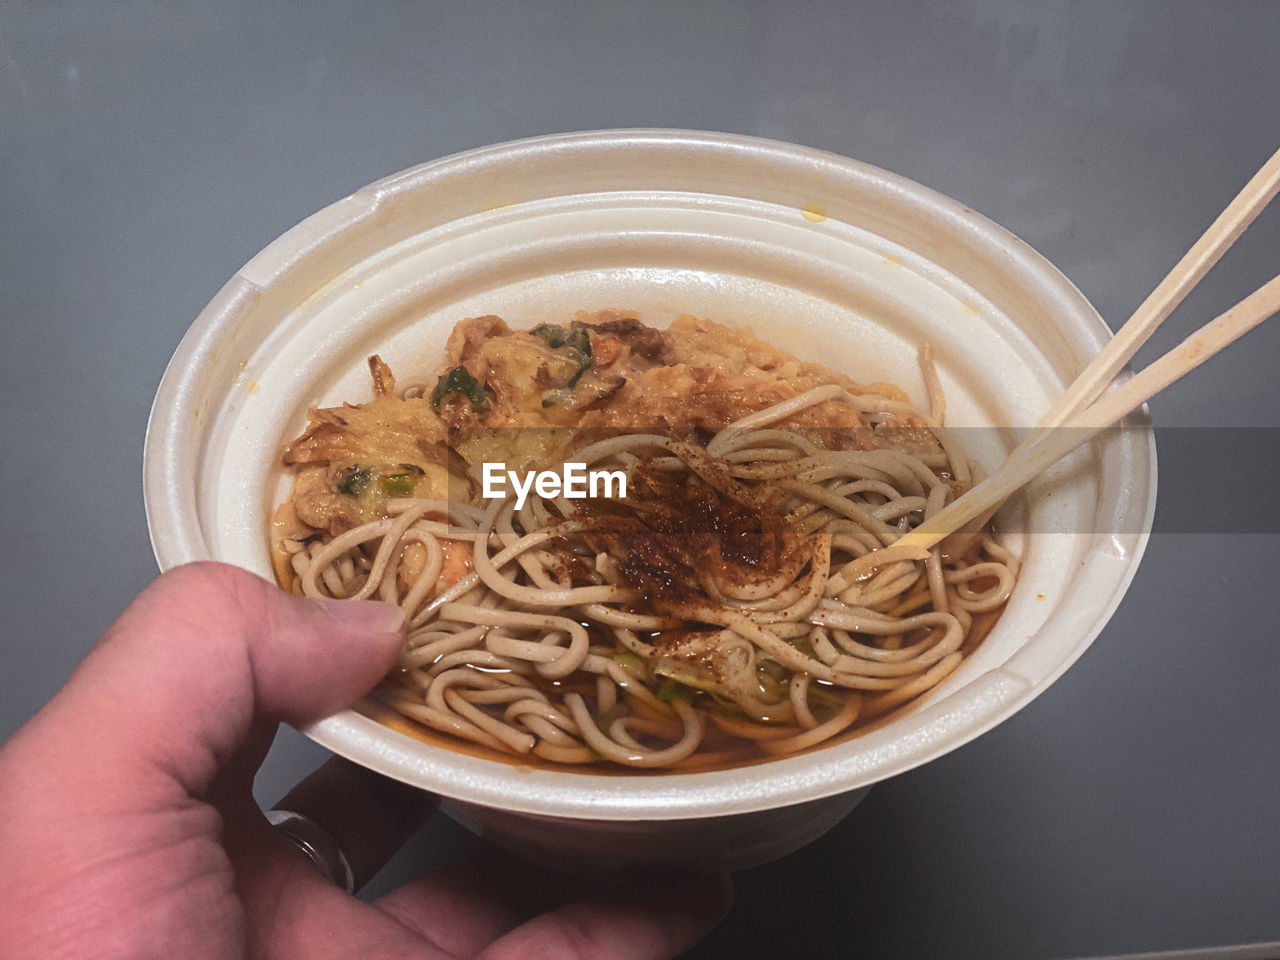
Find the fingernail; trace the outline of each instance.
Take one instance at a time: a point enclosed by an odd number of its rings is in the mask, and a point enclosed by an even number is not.
[[[318,602],[331,617],[343,623],[362,628],[374,633],[385,633],[400,632],[404,625],[404,615],[402,609],[393,604],[381,601],[324,599]]]

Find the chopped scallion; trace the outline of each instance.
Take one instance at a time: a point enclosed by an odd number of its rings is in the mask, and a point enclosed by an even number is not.
[[[414,473],[403,472],[383,475],[379,481],[379,486],[383,494],[390,497],[405,497],[411,495],[416,487],[417,477]]]
[[[357,465],[348,468],[343,471],[336,488],[338,493],[354,498],[359,499],[369,487],[372,480],[372,469],[368,467],[361,467]]]
[[[675,701],[688,702],[692,699],[692,690],[687,686],[675,680],[667,680],[655,691],[655,695],[661,702],[671,702]]]
[[[479,412],[489,409],[490,401],[482,386],[464,366],[456,366],[440,377],[431,397],[432,406],[438,410],[445,399],[454,394],[460,393],[468,399],[474,411]]]

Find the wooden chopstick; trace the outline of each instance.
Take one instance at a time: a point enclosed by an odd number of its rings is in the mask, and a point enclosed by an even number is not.
[[[1257,172],[1138,308],[1112,339],[1086,367],[1035,426],[1045,429],[1057,427],[1095,400],[1157,328],[1217,262],[1280,190],[1280,151],[1276,151]],[[1022,445],[1029,445],[1042,430],[1036,429]]]
[[[984,483],[1012,474],[1004,468],[1026,456],[1029,450],[1053,434],[1053,428],[1059,427],[1093,403],[1143,344],[1280,191],[1280,149],[1270,157],[1144,301],[1113,338],[1085,368],[1007,458],[1004,465]],[[912,543],[932,545],[966,524],[971,533],[985,525],[1006,497],[1028,480],[1023,480],[1002,496],[991,500],[985,509],[974,511],[967,508],[962,512],[952,509],[977,490],[978,486],[910,533]],[[1043,464],[1048,465],[1070,452],[1070,448]],[[1047,452],[1033,462],[1040,463]]]
[[[1280,153],[1279,149],[1256,173],[1137,309],[1111,340],[1075,379],[1006,459],[1021,455],[1051,429],[1060,425],[1094,401],[1138,350],[1280,191]],[[967,522],[968,532],[976,532],[988,522],[998,507],[997,502],[987,513],[973,517]]]
[[[1280,275],[1204,326],[1153,363],[1024,448],[1021,453],[1012,454],[998,470],[895,543],[928,549],[972,520],[978,519],[1048,467],[1150,399],[1159,392],[1280,310]]]

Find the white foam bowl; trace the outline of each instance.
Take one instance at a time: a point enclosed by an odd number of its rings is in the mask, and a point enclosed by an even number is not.
[[[161,568],[212,557],[270,577],[266,520],[283,491],[277,463],[282,445],[304,427],[308,406],[369,398],[365,356],[378,351],[401,376],[436,367],[449,329],[462,317],[495,313],[520,326],[567,319],[576,309],[631,307],[659,326],[683,312],[747,326],[770,342],[865,381],[887,380],[923,397],[915,350],[922,339],[935,344],[952,426],[1028,427],[1110,335],[1096,311],[1062,275],[1020,240],[966,207],[891,173],[828,153],[771,141],[710,133],[640,130],[557,135],[484,148],[405,170],[360,190],[306,219],[245,264],[201,313],[175,353],[155,397],[145,451],[145,498],[152,541]],[[1154,508],[1154,438],[1140,420],[1138,428],[1107,434],[1046,474],[1008,508],[1025,567],[1007,608],[976,652],[938,688],[871,733],[803,754],[737,770],[623,777],[539,769],[490,761],[428,745],[346,710],[304,732],[338,754],[447,798],[449,813],[523,856],[561,864],[739,868],[787,854],[833,826],[871,785],[955,749],[1024,707],[1067,668],[1098,634],[1120,601],[1143,552]],[[967,431],[968,452],[993,468],[1016,441],[1013,429]]]

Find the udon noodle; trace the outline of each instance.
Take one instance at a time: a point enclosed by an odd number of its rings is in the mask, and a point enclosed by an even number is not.
[[[955,670],[1015,587],[1018,559],[986,530],[952,553],[897,544],[901,537],[973,484],[976,470],[943,429],[943,394],[926,349],[920,361],[931,403],[928,413],[881,392],[853,392],[845,383],[820,383],[728,421],[717,430],[611,430],[573,447],[570,458],[591,468],[625,472],[626,499],[574,501],[561,496],[498,497],[398,495],[395,483],[374,512],[338,533],[306,529],[278,538],[279,578],[285,587],[312,597],[380,598],[403,608],[408,636],[398,666],[374,695],[381,705],[416,723],[507,757],[569,765],[600,764],[675,770],[771,758],[817,746],[931,690]],[[804,417],[837,404],[878,439],[873,449],[832,448]],[[394,392],[401,400],[424,394],[418,383]],[[454,465],[452,491],[473,490]],[[894,429],[907,431],[910,442],[884,442]]]

